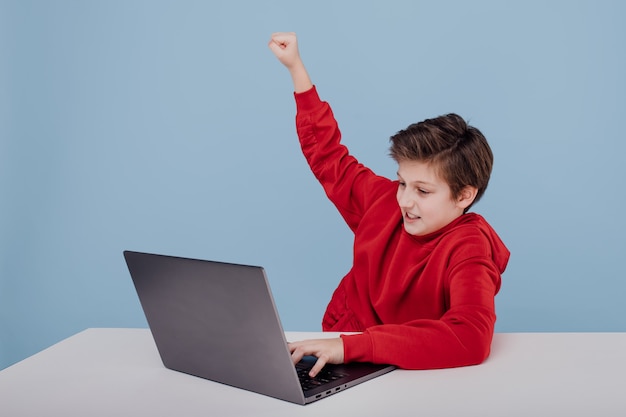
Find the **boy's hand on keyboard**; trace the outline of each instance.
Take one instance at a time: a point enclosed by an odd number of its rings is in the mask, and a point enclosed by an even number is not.
[[[294,342],[288,344],[294,364],[298,363],[304,356],[314,356],[319,358],[308,374],[314,378],[326,364],[341,364],[344,360],[344,348],[342,338],[332,338],[330,339],[317,339]]]

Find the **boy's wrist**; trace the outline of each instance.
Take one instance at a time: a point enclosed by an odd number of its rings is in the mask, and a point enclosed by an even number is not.
[[[297,61],[293,66],[289,67],[289,71],[293,81],[294,89],[296,93],[300,93],[308,90],[312,87],[312,83],[310,79],[307,71],[302,61]]]

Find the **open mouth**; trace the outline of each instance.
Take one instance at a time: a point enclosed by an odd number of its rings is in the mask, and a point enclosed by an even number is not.
[[[405,218],[408,220],[417,220],[421,218],[421,217],[407,212],[406,214],[405,212]]]

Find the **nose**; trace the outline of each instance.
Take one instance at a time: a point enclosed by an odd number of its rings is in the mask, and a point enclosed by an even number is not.
[[[401,208],[412,208],[414,204],[414,202],[412,198],[411,199],[411,194],[409,190],[405,188],[399,187],[398,190],[397,195],[397,199],[398,203]]]

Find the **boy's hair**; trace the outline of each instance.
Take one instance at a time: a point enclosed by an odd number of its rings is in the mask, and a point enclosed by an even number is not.
[[[450,187],[453,198],[459,197],[463,188],[469,185],[477,188],[478,192],[473,202],[464,210],[466,211],[481,198],[487,187],[492,169],[493,161],[493,155],[485,137],[479,130],[467,124],[460,116],[452,113],[412,124],[405,129],[400,131],[390,138],[390,155],[396,162],[405,161],[420,161],[430,163],[434,166],[440,176]]]

